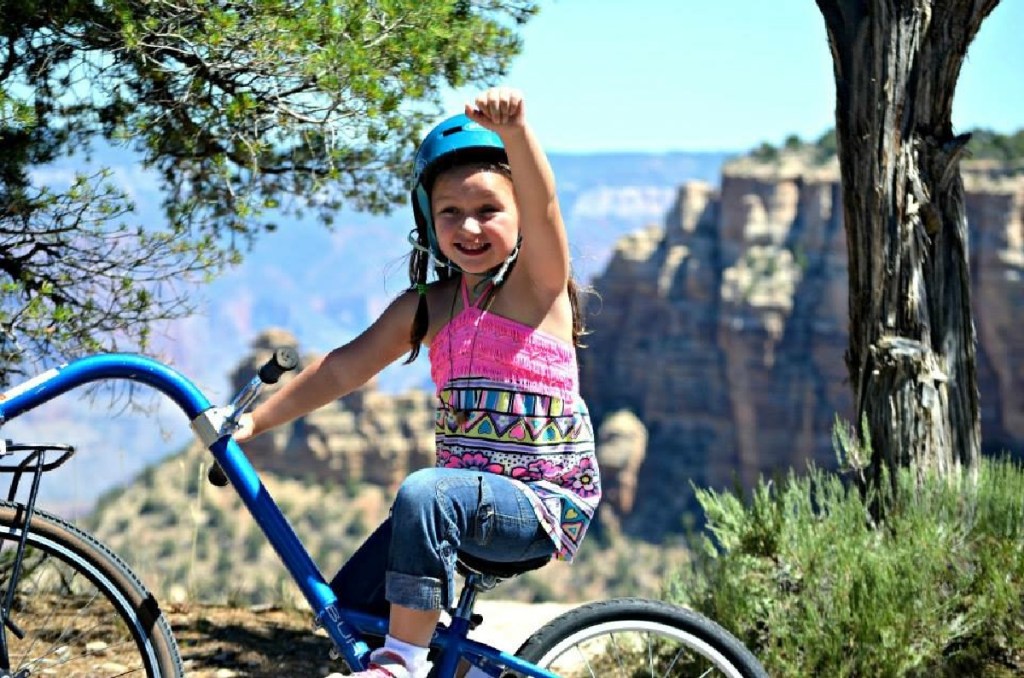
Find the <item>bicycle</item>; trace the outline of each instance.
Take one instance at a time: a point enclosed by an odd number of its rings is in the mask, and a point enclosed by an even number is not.
[[[154,597],[118,556],[78,527],[35,507],[41,475],[65,462],[73,453],[71,446],[4,443],[0,447],[0,461],[24,453],[21,463],[0,465],[0,471],[14,473],[7,499],[0,504],[0,678],[26,678],[32,675],[90,676],[143,674],[153,678],[185,674],[172,629]],[[462,554],[459,568],[465,579],[457,606],[449,611],[450,621],[439,625],[431,643],[435,653],[432,677],[455,678],[463,660],[493,676],[547,678],[586,676],[704,676],[717,672],[732,678],[759,678],[767,676],[758,661],[739,641],[715,623],[687,609],[654,600],[615,599],[587,604],[562,614],[534,633],[512,654],[471,639],[467,634],[483,620],[472,611],[478,594],[506,579],[543,565],[548,559],[509,564],[488,563]],[[352,671],[364,669],[369,655],[368,637],[386,634],[388,620],[343,608],[239,445],[230,437],[239,416],[253,404],[265,384],[272,384],[298,363],[292,349],[279,349],[227,406],[215,408],[186,377],[156,359],[134,354],[101,354],[85,357],[42,374],[0,394],[0,424],[83,384],[110,379],[129,379],[151,386],[171,398],[188,418],[197,437],[214,457],[209,481],[234,487],[311,607],[315,626],[324,630],[333,643],[332,658],[341,658]],[[104,650],[114,643],[133,645],[137,660],[132,666],[104,664]],[[20,482],[27,473],[32,476],[28,499],[15,502]],[[94,605],[110,605],[106,619],[95,623]]]

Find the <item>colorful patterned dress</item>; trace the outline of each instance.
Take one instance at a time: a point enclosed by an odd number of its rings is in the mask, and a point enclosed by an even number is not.
[[[540,521],[556,545],[556,558],[572,561],[600,500],[601,488],[591,421],[579,391],[575,348],[563,340],[470,304],[464,278],[461,283],[463,310],[438,333],[429,348],[432,375],[439,400],[435,421],[437,465],[441,467],[473,469],[503,475],[521,483]]]

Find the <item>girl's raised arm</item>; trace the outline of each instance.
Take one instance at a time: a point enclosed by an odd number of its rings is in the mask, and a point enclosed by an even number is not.
[[[466,104],[465,114],[483,126],[497,133],[504,143],[511,170],[519,216],[519,224],[522,241],[517,269],[525,269],[534,286],[545,293],[556,295],[565,290],[570,274],[570,256],[567,236],[558,201],[554,174],[547,156],[526,119],[525,105],[522,94],[517,90],[506,88],[495,88],[482,93],[472,105]]]

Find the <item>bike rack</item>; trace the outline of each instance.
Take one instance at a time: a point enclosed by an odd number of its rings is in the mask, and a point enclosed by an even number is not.
[[[74,455],[74,446],[53,444],[25,444],[2,440],[0,444],[0,458],[7,457],[17,452],[30,452],[28,456],[16,465],[0,464],[0,473],[14,473],[8,493],[7,501],[14,502],[22,476],[26,473],[32,473],[32,482],[28,499],[24,506],[24,527],[20,537],[7,592],[0,607],[3,623],[0,627],[0,662],[7,663],[7,651],[6,632],[8,628],[19,640],[24,638],[24,632],[10,618],[10,612],[14,602],[15,585],[21,573],[31,520],[33,516],[42,474],[60,466]],[[50,451],[58,451],[62,453],[56,460],[46,462],[46,453]],[[5,665],[0,668],[7,673],[10,667]]]

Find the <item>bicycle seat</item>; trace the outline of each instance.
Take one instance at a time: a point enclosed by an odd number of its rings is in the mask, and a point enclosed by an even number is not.
[[[462,574],[473,573],[483,575],[489,575],[501,579],[507,579],[542,567],[551,561],[551,556],[544,556],[524,561],[506,562],[489,561],[460,551],[458,554],[457,567]]]

